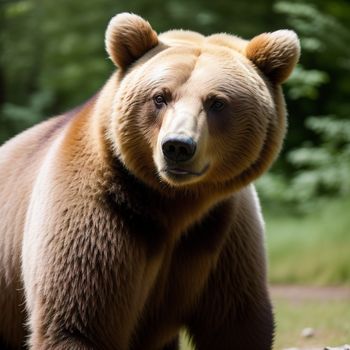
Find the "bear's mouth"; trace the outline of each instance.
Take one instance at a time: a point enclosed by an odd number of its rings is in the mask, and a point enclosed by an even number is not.
[[[202,176],[208,169],[209,168],[209,164],[206,164],[200,172],[199,170],[199,172],[188,169],[177,167],[167,167],[161,170],[161,172],[165,173],[169,176],[178,178],[191,176],[198,177]]]

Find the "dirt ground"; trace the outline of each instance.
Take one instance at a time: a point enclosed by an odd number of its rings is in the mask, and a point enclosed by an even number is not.
[[[273,298],[277,298],[286,299],[292,301],[299,301],[316,300],[322,301],[341,300],[348,300],[350,303],[350,287],[337,286],[325,287],[294,286],[290,286],[286,285],[280,286],[271,286],[271,294]]]

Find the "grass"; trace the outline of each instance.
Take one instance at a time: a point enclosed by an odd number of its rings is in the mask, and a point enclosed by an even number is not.
[[[350,342],[350,305],[349,300],[307,301],[293,301],[281,299],[275,300],[275,312],[277,328],[274,349],[279,350],[296,347],[301,348],[317,348],[322,349],[326,346],[339,346]],[[315,331],[315,335],[310,338],[305,338],[301,336],[301,331],[307,327],[312,327]]]
[[[270,271],[270,281],[274,283],[326,285],[337,284],[350,284],[350,200],[335,200],[329,202],[306,216],[288,216],[284,214],[265,213]]]

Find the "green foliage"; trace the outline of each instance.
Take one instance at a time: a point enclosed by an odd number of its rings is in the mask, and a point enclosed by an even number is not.
[[[330,48],[340,50],[341,52],[345,50],[350,51],[346,43],[349,42],[350,36],[349,29],[333,16],[321,11],[311,2],[301,2],[296,1],[292,2],[284,1],[280,1],[275,4],[275,9],[277,13],[288,15],[288,22],[303,35],[301,39],[301,43],[303,50],[313,52],[325,52]]]
[[[288,95],[291,99],[296,100],[303,98],[307,98],[312,100],[316,100],[319,96],[319,89],[321,86],[329,81],[329,77],[327,73],[319,70],[306,70],[302,65],[298,65],[295,69],[292,75],[288,81]]]
[[[319,135],[323,146],[319,147],[306,145],[306,146],[291,152],[288,155],[290,162],[298,168],[298,172],[292,180],[291,186],[294,192],[299,196],[300,200],[309,200],[321,195],[338,196],[347,196],[350,192],[350,119],[345,120],[333,117],[325,117],[321,118],[311,117],[307,121],[307,126]]]
[[[311,117],[306,120],[306,126],[319,136],[321,147],[315,145],[310,142],[306,142],[304,146],[292,151],[287,154],[287,159],[294,169],[296,169],[293,176],[289,178],[280,174],[272,173],[266,175],[257,183],[259,191],[266,203],[271,200],[280,203],[291,204],[304,211],[314,210],[316,202],[322,202],[322,199],[330,197],[343,197],[349,195],[350,191],[350,119],[342,119],[330,116],[328,117]]]
[[[4,103],[2,109],[2,116],[4,121],[8,121],[16,125],[23,129],[27,128],[33,123],[41,121],[45,116],[44,112],[47,107],[52,103],[52,95],[49,90],[45,91],[40,91],[35,93],[29,97],[29,101],[28,105],[24,107],[11,103]]]

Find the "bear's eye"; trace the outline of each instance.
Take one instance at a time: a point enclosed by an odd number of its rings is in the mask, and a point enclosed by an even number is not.
[[[162,108],[165,104],[166,106],[166,101],[165,97],[161,94],[158,94],[153,97],[153,100],[157,108]]]
[[[217,99],[213,100],[210,106],[210,109],[213,111],[221,111],[225,106],[225,102],[221,100]]]

